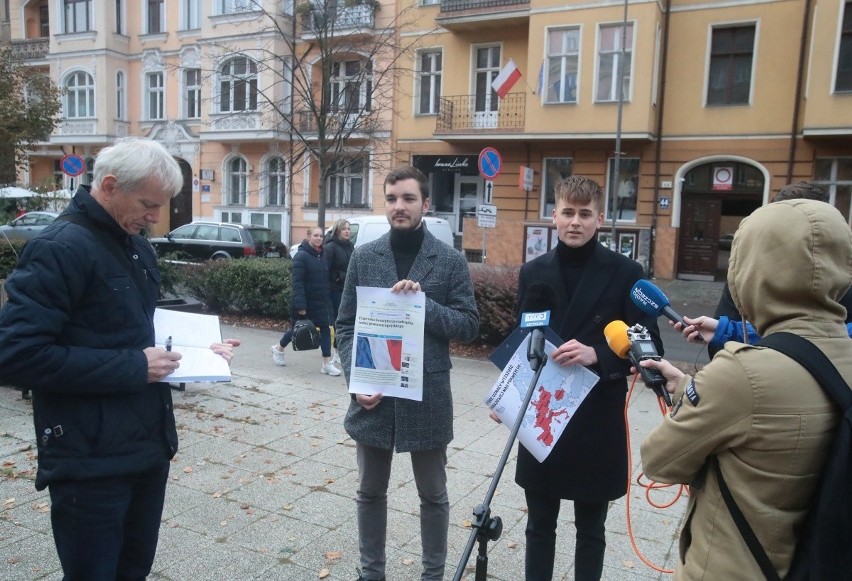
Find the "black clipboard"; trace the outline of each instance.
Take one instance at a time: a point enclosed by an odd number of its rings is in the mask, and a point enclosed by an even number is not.
[[[512,332],[488,357],[500,370],[504,369],[520,344],[524,341],[525,337],[536,327],[519,328]],[[551,343],[558,347],[564,342],[549,326],[544,326],[545,339]]]

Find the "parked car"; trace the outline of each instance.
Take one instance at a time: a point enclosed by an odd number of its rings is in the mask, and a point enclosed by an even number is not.
[[[152,238],[150,241],[159,256],[174,255],[174,258],[193,261],[204,260],[215,260],[246,257],[263,257],[274,258],[286,256],[286,247],[274,237],[272,230],[264,226],[197,221],[177,228],[162,238]]]
[[[10,240],[25,241],[31,239],[55,221],[59,214],[54,212],[36,211],[32,211],[24,214],[13,220],[7,225],[0,226],[0,240],[7,238]]]
[[[390,230],[390,225],[385,215],[368,215],[354,217],[346,219],[350,223],[351,231],[350,240],[356,248],[379,238]],[[424,216],[423,219],[429,231],[439,240],[454,248],[454,237],[451,226],[447,220],[431,216]],[[290,246],[290,257],[294,256],[298,249],[299,243]],[[331,227],[327,227],[326,236],[330,233]]]
[[[727,234],[720,236],[718,246],[720,250],[726,250],[730,252],[734,234]]]

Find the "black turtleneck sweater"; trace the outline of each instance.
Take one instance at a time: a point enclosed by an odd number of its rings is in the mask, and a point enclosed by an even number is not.
[[[421,223],[415,230],[403,230],[391,229],[390,234],[390,242],[395,261],[398,279],[402,280],[407,278],[410,270],[416,257],[420,250],[424,237],[424,229]]]
[[[570,247],[560,240],[557,245],[556,252],[564,283],[564,287],[569,299],[569,304],[573,297],[584,270],[598,243],[597,237],[592,237],[587,243],[582,246],[576,248]]]

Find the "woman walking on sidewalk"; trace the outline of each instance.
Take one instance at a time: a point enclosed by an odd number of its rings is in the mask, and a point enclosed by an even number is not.
[[[320,372],[327,375],[338,376],[342,373],[331,361],[331,337],[330,328],[332,312],[328,266],[323,255],[323,231],[318,227],[308,229],[308,238],[301,243],[293,260],[291,272],[292,279],[290,308],[291,320],[310,319],[320,330],[320,344],[323,362]],[[284,333],[279,343],[271,347],[273,362],[277,365],[285,365],[284,349],[292,341],[293,329],[291,324],[291,329]]]
[[[332,314],[332,325],[334,325],[338,312],[350,259],[354,250],[354,246],[350,239],[351,231],[350,223],[344,219],[339,219],[331,230],[330,238],[324,246],[324,253],[329,269],[329,276],[331,288]],[[340,361],[336,348],[336,335],[335,338],[335,350],[333,362],[339,365]]]

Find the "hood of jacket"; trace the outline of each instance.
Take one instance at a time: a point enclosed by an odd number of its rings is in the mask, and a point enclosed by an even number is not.
[[[845,308],[838,302],[852,284],[852,231],[840,212],[829,204],[810,200],[791,200],[769,204],[757,210],[743,220],[734,237],[729,263],[728,283],[735,305],[744,318],[751,322],[761,336],[785,330],[808,336],[831,336],[844,332]]]
[[[299,244],[299,249],[304,251],[315,257],[321,256],[322,252],[322,245],[319,250],[310,245],[309,241],[306,239]]]

